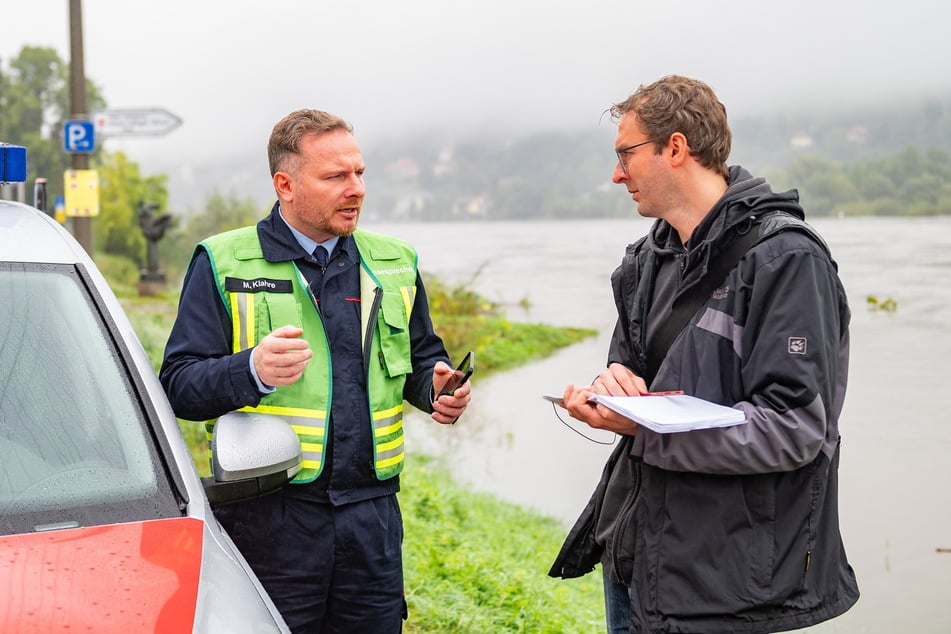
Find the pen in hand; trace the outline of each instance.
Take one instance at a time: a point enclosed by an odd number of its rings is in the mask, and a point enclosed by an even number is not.
[[[668,391],[664,391],[648,392],[639,394],[639,396],[658,396],[681,395],[685,394],[683,390],[670,390]]]

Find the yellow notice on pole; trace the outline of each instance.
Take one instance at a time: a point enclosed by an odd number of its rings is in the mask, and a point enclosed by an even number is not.
[[[99,215],[99,186],[97,170],[66,170],[64,179],[65,215],[76,217],[92,217]]]

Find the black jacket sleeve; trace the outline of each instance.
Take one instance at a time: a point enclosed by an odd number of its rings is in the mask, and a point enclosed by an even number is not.
[[[441,360],[447,363],[451,363],[441,338],[435,333],[430,314],[428,300],[421,277],[417,274],[417,292],[409,323],[413,372],[408,376],[404,389],[404,398],[415,407],[428,413],[432,413],[432,382],[433,368],[436,362]]]

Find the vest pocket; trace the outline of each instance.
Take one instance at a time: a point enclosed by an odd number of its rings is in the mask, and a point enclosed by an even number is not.
[[[300,305],[292,294],[266,294],[261,299],[259,303],[262,309],[259,315],[260,321],[258,331],[262,337],[277,328],[287,325],[302,327],[302,317]]]
[[[235,352],[254,347],[262,339],[276,328],[286,325],[303,327],[301,307],[291,294],[244,293],[229,293],[233,325],[233,348]]]
[[[380,343],[386,369],[387,375],[391,377],[405,375],[412,372],[408,318],[403,297],[400,292],[384,291],[381,306],[382,320],[379,324]]]
[[[232,348],[235,353],[254,347],[262,337],[270,331],[268,319],[267,307],[262,295],[257,293],[239,292],[229,292],[227,296],[232,320]]]

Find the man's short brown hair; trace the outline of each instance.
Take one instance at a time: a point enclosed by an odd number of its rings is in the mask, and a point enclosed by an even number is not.
[[[719,100],[711,87],[701,81],[678,75],[670,75],[648,85],[642,85],[625,100],[612,106],[610,110],[612,118],[616,121],[626,114],[633,113],[649,139],[660,149],[665,145],[673,133],[680,132],[686,137],[691,155],[703,166],[717,172],[728,180],[727,160],[731,151],[732,135],[727,119],[726,108]]]
[[[303,137],[310,134],[321,134],[340,129],[352,133],[352,126],[341,118],[323,111],[311,109],[301,109],[288,114],[274,126],[267,147],[269,166],[272,178],[276,172],[286,167],[285,163],[291,157],[298,156],[300,149],[300,142]]]

